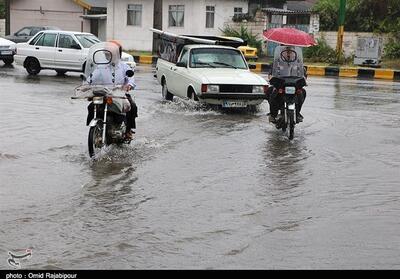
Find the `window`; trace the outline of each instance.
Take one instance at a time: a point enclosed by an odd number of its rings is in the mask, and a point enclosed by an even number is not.
[[[24,28],[20,30],[15,34],[18,36],[30,36],[31,32],[31,29],[29,28]]]
[[[234,49],[216,48],[199,48],[197,49],[193,49],[191,53],[190,64],[190,68],[228,68],[247,69],[247,65],[243,58],[243,57],[239,50]]]
[[[141,26],[142,22],[142,5],[140,4],[130,4],[129,6],[128,4],[127,21],[127,25],[136,26]]]
[[[33,36],[39,32],[40,31],[44,29],[40,27],[33,27],[30,33],[31,36]]]
[[[89,48],[93,45],[100,42],[100,41],[97,37],[93,35],[79,34],[75,34],[76,37],[83,47],[84,48]]]
[[[240,16],[243,12],[243,8],[241,7],[235,7],[234,10],[234,17],[236,17]]]
[[[40,37],[41,39],[42,33],[39,33],[35,36],[37,37],[34,37],[30,43],[30,45],[35,45],[39,39]]]
[[[184,25],[184,5],[169,5],[169,27],[183,27]]]
[[[182,50],[182,55],[181,53],[180,61],[178,62],[183,62],[187,64],[188,62],[189,55],[189,51],[187,49],[183,49],[185,50]]]
[[[214,28],[215,11],[215,7],[213,6],[206,6],[206,28]]]
[[[57,34],[46,33],[38,40],[36,44],[37,46],[41,46],[54,47],[57,35]]]
[[[75,45],[78,45],[72,37],[73,36],[68,35],[60,34],[58,43],[58,47],[61,48],[74,48],[71,46]]]

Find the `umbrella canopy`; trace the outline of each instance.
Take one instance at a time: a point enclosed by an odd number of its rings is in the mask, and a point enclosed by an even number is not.
[[[294,28],[273,28],[263,32],[263,35],[266,40],[286,45],[296,46],[303,47],[307,47],[317,45],[317,44],[313,37],[305,32]]]

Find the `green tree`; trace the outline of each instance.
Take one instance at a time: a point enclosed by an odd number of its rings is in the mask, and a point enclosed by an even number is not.
[[[5,16],[5,3],[4,1],[6,0],[0,0],[0,17],[2,20]]]
[[[346,10],[345,31],[372,32],[392,32],[399,30],[400,22],[400,0],[347,0]],[[338,27],[338,20],[339,0],[319,0],[314,7],[315,12],[319,13],[321,30],[326,31],[336,31]]]

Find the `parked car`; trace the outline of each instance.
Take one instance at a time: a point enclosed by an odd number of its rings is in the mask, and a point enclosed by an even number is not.
[[[268,82],[260,76],[251,72],[249,66],[240,50],[234,47],[217,45],[185,45],[180,53],[179,57],[176,64],[161,58],[157,59],[156,74],[158,80],[162,86],[162,96],[167,100],[172,100],[173,96],[192,99],[192,100],[224,107],[253,107],[261,103],[265,100],[268,87]]]
[[[258,59],[258,55],[257,54],[258,52],[257,48],[252,47],[248,46],[242,46],[237,48],[242,52],[244,56],[247,60],[251,60],[254,61]]]
[[[14,62],[15,48],[15,43],[6,39],[2,38],[0,38],[0,60],[4,60],[2,61],[7,65],[9,65],[13,63]]]
[[[18,31],[11,35],[6,36],[5,38],[16,43],[26,42],[28,41],[35,35],[39,32],[43,30],[60,30],[60,28],[51,26],[27,26],[29,27],[24,27],[22,28]]]
[[[17,64],[24,66],[27,71],[30,75],[37,75],[43,69],[50,69],[54,70],[59,74],[63,74],[69,71],[78,72],[84,72],[85,65],[90,46],[101,41],[97,37],[90,33],[86,33],[69,31],[61,31],[49,30],[40,32],[26,43],[20,43],[16,44],[16,54],[14,57]],[[121,60],[129,65],[134,69],[136,65],[133,56],[123,52]]]

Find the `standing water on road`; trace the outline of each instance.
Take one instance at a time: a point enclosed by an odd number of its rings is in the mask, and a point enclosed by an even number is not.
[[[84,269],[241,268],[340,268],[400,268],[400,191],[399,187],[400,149],[400,84],[392,82],[310,77],[303,112],[304,122],[296,127],[295,139],[291,141],[267,121],[268,103],[263,103],[257,112],[226,112],[202,107],[185,100],[176,100],[170,103],[161,100],[161,89],[154,78],[151,68],[139,67],[136,76],[137,87],[136,98],[139,109],[137,138],[131,146],[111,147],[97,160],[91,162],[87,153],[86,101],[71,101],[73,90],[80,82],[78,75],[55,76],[51,71],[29,78],[20,67],[8,68],[0,66],[0,236],[0,268],[7,268],[8,251],[32,250],[32,257],[23,263],[23,268],[46,269]]]

